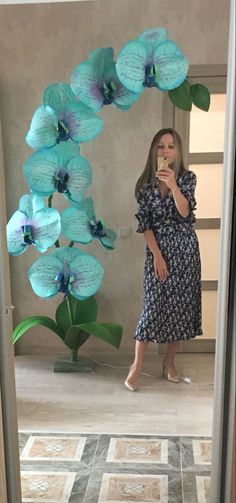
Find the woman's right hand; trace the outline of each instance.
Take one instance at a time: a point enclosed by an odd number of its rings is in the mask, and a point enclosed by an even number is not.
[[[153,262],[154,272],[155,276],[159,278],[162,282],[166,281],[168,275],[168,271],[166,263],[161,253],[159,253],[153,255]]]

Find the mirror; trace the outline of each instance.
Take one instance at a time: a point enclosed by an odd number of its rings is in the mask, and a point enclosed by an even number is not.
[[[82,153],[89,161],[93,169],[93,182],[92,191],[97,210],[110,225],[118,230],[120,235],[115,252],[108,253],[94,244],[89,248],[105,266],[105,279],[97,296],[100,320],[122,323],[124,334],[120,351],[112,350],[93,338],[88,339],[82,353],[109,367],[97,364],[95,372],[90,374],[53,374],[51,367],[56,357],[65,353],[65,348],[59,339],[45,329],[32,331],[19,341],[15,358],[19,429],[26,431],[21,437],[23,471],[29,461],[32,471],[40,471],[41,459],[35,465],[32,459],[41,449],[40,438],[33,442],[32,436],[60,437],[62,450],[64,433],[70,434],[70,450],[76,449],[77,455],[88,456],[88,444],[83,443],[87,434],[92,450],[97,446],[105,449],[110,463],[124,461],[124,450],[128,445],[118,445],[116,435],[140,435],[138,446],[131,445],[133,467],[137,465],[137,457],[148,449],[141,437],[154,436],[158,441],[155,447],[163,456],[160,463],[167,464],[166,449],[171,449],[173,467],[175,454],[181,448],[185,454],[186,466],[192,466],[191,476],[185,476],[185,487],[192,487],[195,477],[199,477],[198,493],[207,495],[209,487],[209,461],[212,413],[214,353],[185,352],[178,354],[178,362],[186,376],[192,376],[193,385],[181,384],[179,390],[160,379],[161,357],[156,346],[149,348],[145,364],[144,373],[142,390],[131,397],[123,387],[123,381],[133,355],[133,334],[142,304],[142,292],[144,249],[142,238],[136,235],[134,185],[145,163],[151,139],[167,119],[173,122],[173,116],[162,114],[163,94],[152,89],[145,92],[137,103],[126,113],[118,112],[109,106],[100,113],[106,122],[104,132],[90,143],[83,145]],[[42,92],[47,84],[58,81],[68,81],[72,71],[94,48],[112,45],[117,55],[124,43],[148,27],[155,25],[167,27],[170,36],[183,50],[192,65],[218,65],[227,61],[228,19],[228,5],[225,1],[224,15],[222,19],[222,5],[214,12],[214,24],[219,26],[221,38],[216,37],[217,30],[204,30],[212,14],[211,6],[198,6],[192,1],[182,1],[171,16],[168,4],[152,1],[132,0],[117,3],[113,0],[103,0],[94,2],[1,6],[2,24],[1,33],[4,65],[1,98],[7,212],[9,217],[17,208],[19,198],[27,191],[21,168],[31,151],[23,140],[34,110],[41,101]],[[37,251],[31,250],[26,255],[10,260],[12,300],[14,307],[14,324],[30,314],[42,314],[53,317],[58,300],[44,301],[33,296],[27,280],[27,270],[38,256]],[[110,484],[115,484],[120,492],[120,475],[114,480],[104,477],[103,489],[96,488],[102,501],[108,498]],[[75,486],[78,494],[78,476],[72,477],[70,471],[67,479],[60,478],[59,485],[67,486],[68,495]],[[162,502],[166,496],[166,478],[159,478],[151,481],[162,496]],[[207,311],[215,312],[214,290],[208,290],[203,294],[208,297]],[[205,239],[206,229],[199,229],[199,237],[203,247],[207,239],[212,240],[211,235]],[[26,498],[30,482],[25,472],[22,487]],[[216,281],[216,264],[212,274],[205,274],[204,281]],[[123,484],[127,491],[133,490],[133,481],[128,478]],[[205,161],[206,173],[219,161]],[[48,459],[55,448],[52,437],[48,445]],[[205,442],[192,443],[192,436],[206,437]],[[115,439],[108,449],[106,434],[113,435]],[[144,483],[137,478],[136,491],[141,491]],[[199,218],[220,218],[214,211],[211,216],[202,214]],[[72,437],[81,434],[79,445],[72,443]],[[198,174],[203,165],[192,160]],[[179,117],[176,126],[187,120]],[[32,486],[34,491],[38,490],[39,481]],[[51,472],[56,471],[53,463],[49,463]],[[205,470],[201,480],[199,466]],[[62,501],[66,501],[67,495],[61,492]],[[163,436],[167,442],[163,444],[158,437]],[[182,21],[176,25],[176,16]],[[176,486],[181,490],[180,479]],[[169,478],[174,477],[170,469]],[[88,485],[88,496],[92,489]],[[15,37],[6,36],[13,32]]]

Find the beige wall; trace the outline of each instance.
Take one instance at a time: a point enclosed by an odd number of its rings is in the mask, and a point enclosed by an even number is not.
[[[116,56],[123,45],[144,30],[153,27],[163,26],[168,29],[170,38],[179,45],[191,64],[221,64],[227,62],[228,16],[228,1],[162,0],[98,0],[89,2],[6,6],[0,6],[1,22],[0,37],[1,89],[0,93],[7,194],[7,209],[9,217],[17,208],[19,198],[27,189],[22,173],[22,164],[31,152],[25,143],[24,138],[34,109],[40,104],[43,89],[50,83],[58,81],[68,81],[75,66],[86,59],[89,51],[101,47],[114,46]],[[119,322],[124,326],[123,349],[129,349],[133,343],[132,338],[142,302],[143,256],[144,248],[142,236],[136,235],[135,204],[133,192],[136,179],[143,168],[152,136],[162,125],[162,102],[163,94],[153,89],[145,91],[137,104],[127,113],[118,112],[112,106],[100,112],[106,122],[104,132],[93,141],[82,146],[81,152],[92,164],[94,175],[92,193],[94,197],[97,214],[115,229],[125,226],[130,227],[130,237],[118,241],[115,252],[108,252],[100,247],[98,243],[90,247],[105,267],[105,278],[97,296],[100,320]],[[14,323],[18,322],[25,316],[35,314],[53,315],[60,298],[47,301],[37,298],[33,293],[26,277],[27,269],[39,254],[34,250],[28,250],[22,257],[11,258],[11,275],[13,302],[15,306]],[[51,333],[45,329],[35,330],[24,336],[18,346],[18,352],[50,352],[63,351],[63,344]],[[89,350],[93,348],[106,352],[109,348],[104,344],[91,338],[85,345]]]

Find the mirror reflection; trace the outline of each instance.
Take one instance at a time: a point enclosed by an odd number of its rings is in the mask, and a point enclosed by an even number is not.
[[[73,503],[73,498],[86,495],[84,501],[111,501],[115,492],[117,501],[127,501],[131,494],[139,501],[148,501],[148,494],[153,494],[153,502],[182,501],[182,486],[180,468],[180,455],[184,461],[183,491],[186,502],[194,492],[196,500],[203,494],[207,502],[210,480],[212,409],[220,226],[220,204],[223,179],[223,154],[228,24],[226,1],[222,19],[222,7],[215,6],[214,24],[221,36],[219,41],[217,30],[202,29],[212,16],[212,7],[183,0],[170,15],[170,5],[154,0],[131,0],[127,1],[99,0],[86,2],[1,6],[2,25],[1,29],[3,72],[1,98],[2,136],[6,190],[6,206],[8,219],[16,211],[20,197],[29,191],[22,173],[22,166],[32,152],[24,140],[33,112],[39,105],[46,85],[56,82],[68,82],[73,69],[95,48],[113,46],[116,57],[123,45],[146,29],[155,26],[166,27],[170,37],[180,46],[190,63],[189,74],[192,80],[207,85],[211,93],[211,106],[207,113],[194,107],[190,113],[179,110],[172,105],[165,94],[155,89],[146,90],[128,112],[119,112],[112,107],[105,107],[100,114],[105,122],[104,131],[92,141],[81,145],[81,155],[87,159],[93,169],[93,182],[88,192],[95,201],[97,215],[101,215],[108,227],[116,230],[118,237],[114,251],[108,251],[96,241],[81,249],[98,258],[104,268],[104,279],[96,297],[98,312],[97,320],[102,323],[113,322],[123,326],[122,341],[119,350],[91,335],[79,349],[79,358],[87,358],[82,372],[54,371],[55,362],[68,356],[67,349],[60,338],[46,328],[35,327],[21,337],[15,346],[15,361],[18,419],[21,459],[23,501],[57,501]],[[140,390],[131,394],[124,385],[133,358],[135,329],[142,309],[145,242],[136,232],[137,203],[134,196],[135,185],[145,166],[151,139],[162,127],[175,127],[183,141],[185,165],[197,176],[195,197],[197,202],[195,230],[199,241],[202,270],[202,336],[179,344],[176,356],[176,369],[181,376],[190,379],[176,383],[162,377],[162,362],[166,355],[165,345],[149,344],[140,377]],[[10,258],[10,277],[5,279],[11,287],[14,327],[26,316],[43,315],[52,318],[63,297],[45,300],[33,295],[26,273],[38,256],[37,249],[23,255]],[[68,205],[59,195],[55,195],[53,205],[62,212]]]

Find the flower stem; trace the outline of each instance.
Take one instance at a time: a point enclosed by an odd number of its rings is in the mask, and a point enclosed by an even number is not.
[[[70,298],[68,295],[66,298],[68,310],[69,318],[71,327],[73,324],[73,318],[72,307],[70,302]]]
[[[51,208],[52,206],[52,202],[53,194],[51,194],[48,198],[48,207]]]
[[[78,360],[78,350],[76,349],[72,349],[71,352],[71,359],[73,362],[77,362]]]

